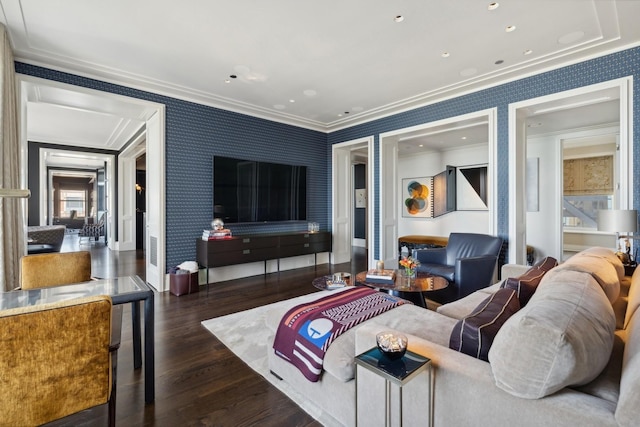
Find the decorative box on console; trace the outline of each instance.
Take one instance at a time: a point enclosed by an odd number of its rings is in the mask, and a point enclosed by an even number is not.
[[[198,272],[191,273],[185,270],[178,270],[178,272],[174,274],[170,274],[170,293],[177,296],[194,293],[199,291],[199,281]]]

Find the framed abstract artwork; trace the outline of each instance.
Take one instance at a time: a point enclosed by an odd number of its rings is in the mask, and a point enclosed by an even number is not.
[[[477,210],[488,210],[488,168],[486,164],[479,165],[461,166],[457,167],[456,186],[456,210],[462,211]]]
[[[402,202],[402,216],[412,218],[425,218],[433,216],[433,177],[421,177],[419,178],[406,178],[402,179],[401,204]]]

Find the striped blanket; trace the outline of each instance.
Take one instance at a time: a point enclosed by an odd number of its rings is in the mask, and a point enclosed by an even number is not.
[[[322,370],[324,355],[330,344],[340,335],[352,327],[362,322],[408,301],[365,287],[356,287],[340,293],[321,298],[315,301],[293,307],[283,317],[278,328],[273,346],[276,354],[296,366],[308,380],[315,382],[319,380]]]

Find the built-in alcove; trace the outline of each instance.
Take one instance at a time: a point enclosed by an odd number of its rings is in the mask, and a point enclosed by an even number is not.
[[[380,135],[380,170],[396,172],[382,175],[380,182],[380,258],[391,264],[397,260],[398,237],[410,235],[447,236],[452,232],[463,232],[495,234],[496,226],[495,208],[496,192],[495,178],[496,128],[496,109],[489,109],[386,133]],[[430,185],[432,206],[431,212],[414,214],[405,212],[408,184],[415,180]]]

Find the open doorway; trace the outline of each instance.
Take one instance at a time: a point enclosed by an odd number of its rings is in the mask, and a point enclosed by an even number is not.
[[[146,180],[146,230],[148,254],[146,261],[146,281],[160,292],[168,288],[168,276],[165,269],[166,258],[165,195],[165,105],[154,102],[24,75],[17,75],[21,129],[20,135],[23,152],[28,152],[28,141],[38,141],[49,144],[56,144],[93,149],[97,152],[125,150],[124,146],[142,126],[145,130],[145,141],[147,172],[154,176],[153,180]],[[107,170],[111,180],[110,189],[114,196],[109,199],[109,220],[113,244],[108,244],[111,250],[135,250],[135,179],[135,157],[131,159],[130,173],[124,178],[121,174],[121,159],[118,155],[118,165],[113,159]],[[124,191],[131,208],[131,218],[120,217],[121,196]],[[21,167],[23,185],[27,187],[29,168],[26,156],[23,156]],[[132,246],[120,239],[125,229]],[[87,158],[87,152],[76,155],[79,162]],[[42,173],[41,180],[46,181]],[[46,183],[39,188],[46,188]]]
[[[496,109],[489,109],[385,133],[380,135],[380,173],[379,240],[377,250],[379,258],[387,265],[396,265],[399,256],[398,237],[406,235],[440,236],[445,238],[453,231],[495,234],[497,227],[496,206],[496,137]],[[407,194],[403,183],[410,183],[417,179],[429,187],[429,182],[446,170],[448,174],[455,170],[456,184],[446,194],[447,214],[441,215],[436,211],[416,215],[408,214],[404,208]],[[463,175],[481,171],[479,189],[472,185],[464,186]]]
[[[136,158],[136,183],[135,187],[136,191],[136,250],[140,250],[144,251],[145,247],[146,227],[146,154],[143,153]]]
[[[632,173],[633,165],[630,145],[631,135],[629,101],[630,82],[628,78],[616,80],[517,103],[510,106],[509,141],[509,195],[510,199],[509,210],[509,262],[525,264],[525,244],[533,248],[536,260],[547,255],[561,260],[584,247],[602,245],[613,248],[613,236],[597,231],[595,217],[598,209],[606,205],[608,209],[626,209],[630,207],[633,190]],[[583,173],[587,168],[591,177],[579,185],[568,181],[586,179]],[[597,161],[599,172],[584,163]],[[579,174],[565,174],[566,169],[581,169]],[[605,175],[613,181],[608,185],[594,181],[607,179]],[[608,159],[612,160],[609,169],[604,173]]]
[[[365,138],[332,145],[332,222],[333,238],[331,263],[335,264],[352,261],[352,246],[361,242],[367,246],[367,266],[374,265],[372,248],[373,236],[373,227],[369,226],[373,221],[373,172],[370,166],[373,153],[373,136]],[[364,238],[355,239],[356,215],[356,210],[363,209],[365,229],[366,233]],[[355,179],[356,164],[364,165],[363,177]],[[358,208],[364,204],[364,208]]]

